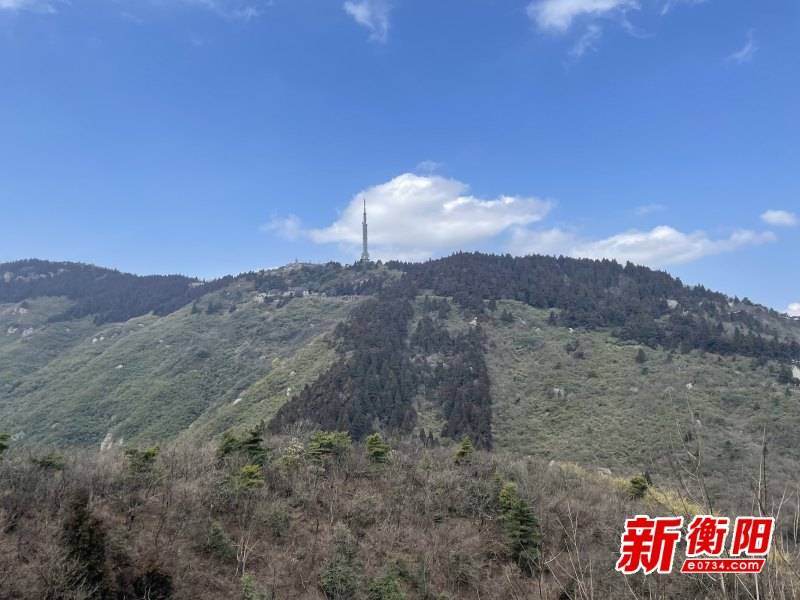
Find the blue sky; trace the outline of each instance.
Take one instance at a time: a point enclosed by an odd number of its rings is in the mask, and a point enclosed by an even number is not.
[[[800,253],[800,6],[796,1],[680,0],[323,0],[0,0],[0,261],[28,257],[87,261],[139,273],[179,272],[206,277],[281,264],[294,259],[351,261],[358,256],[359,203],[368,199],[374,256],[416,259],[473,249],[518,253],[539,252],[628,259],[668,270],[684,279],[786,310],[800,299],[797,271]]]

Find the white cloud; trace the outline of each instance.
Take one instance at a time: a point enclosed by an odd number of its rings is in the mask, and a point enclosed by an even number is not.
[[[363,190],[352,198],[337,219],[327,227],[306,229],[295,215],[272,219],[261,229],[289,240],[304,239],[317,244],[338,244],[343,252],[354,257],[360,253],[363,202],[367,201],[370,253],[376,259],[421,260],[461,250],[473,250],[483,247],[496,247],[499,235],[508,234],[507,251],[519,255],[534,253],[598,259],[605,258],[631,262],[657,268],[689,262],[703,258],[776,241],[776,236],[769,231],[736,230],[724,237],[713,237],[702,231],[684,232],[665,224],[646,230],[633,229],[599,239],[588,238],[564,228],[535,229],[530,226],[541,222],[549,213],[554,203],[532,196],[500,196],[489,200],[470,194],[467,184],[451,178],[430,174],[426,175],[405,173],[386,182]],[[638,208],[642,215],[663,209],[663,205],[646,205]]]
[[[712,239],[704,232],[685,233],[663,224],[648,231],[631,230],[599,240],[583,240],[574,235],[559,229],[540,231],[517,229],[512,237],[510,248],[515,254],[543,253],[599,259],[604,258],[615,259],[622,262],[628,261],[653,267],[661,267],[689,262],[703,257],[732,251],[742,247],[770,242],[777,238],[770,232],[755,232],[747,230],[736,230],[728,238]]]
[[[551,203],[534,197],[500,196],[494,199],[483,199],[469,194],[468,185],[456,180],[434,175],[425,176],[405,173],[387,182],[367,189],[354,196],[339,218],[328,227],[303,231],[302,235],[319,244],[337,243],[354,256],[358,254],[362,234],[361,227],[363,201],[366,200],[368,214],[370,252],[373,258],[418,260],[463,249],[470,250],[513,228],[532,224],[541,220],[550,211]],[[267,225],[272,231],[297,231],[300,224],[273,220],[274,225]]]
[[[259,17],[264,13],[256,7],[251,5],[246,6],[238,7],[230,11],[229,16],[233,18],[248,21]]]
[[[273,5],[274,0],[174,0],[173,3],[196,8],[208,10],[226,19],[248,21],[263,16],[264,9]],[[0,0],[0,11],[20,11],[25,10],[46,13],[57,13],[56,7],[65,4],[69,5],[69,0]],[[126,10],[122,10],[120,14],[124,18],[133,22],[142,23],[142,18]],[[131,5],[135,2],[130,1],[118,3],[122,5]]]
[[[558,33],[566,32],[570,27],[575,19],[586,16],[594,18],[617,15],[623,15],[630,10],[638,9],[640,4],[635,0],[533,0],[527,7],[527,15],[540,29]]]
[[[178,0],[188,6],[193,6],[206,9],[217,14],[226,19],[242,21],[250,21],[260,17],[264,14],[264,9],[273,6],[275,0]]]
[[[0,0],[0,11],[5,10],[13,12],[26,10],[43,13],[55,13],[56,9],[53,3],[42,0]]]
[[[702,4],[706,2],[706,0],[667,0],[663,5],[661,11],[661,15],[663,16],[669,13],[674,7],[681,5],[695,5]]]
[[[727,57],[727,60],[739,64],[743,64],[751,62],[757,51],[758,47],[755,41],[754,36],[752,31],[749,31],[744,45],[738,50],[734,52]]]
[[[590,23],[587,27],[584,33],[573,46],[570,51],[570,56],[575,59],[579,59],[588,51],[592,51],[596,50],[597,45],[602,35],[602,29],[599,25]]]
[[[665,15],[674,7],[680,4],[688,6],[702,4],[708,0],[529,0],[526,9],[528,18],[539,30],[553,34],[568,35],[577,23],[587,24],[581,35],[574,39],[568,53],[571,60],[577,60],[590,51],[596,50],[605,31],[597,21],[603,20],[611,22],[633,37],[641,39],[652,37],[652,34],[636,25],[630,18],[633,13],[640,10]]]
[[[390,15],[392,6],[389,0],[347,0],[343,6],[344,10],[359,24],[363,26],[370,31],[370,39],[377,42],[385,43],[388,38],[388,33],[390,25]]]
[[[792,303],[788,305],[786,312],[789,316],[800,317],[800,302],[795,302],[797,303]]]
[[[798,224],[798,217],[793,213],[783,210],[775,210],[771,209],[764,212],[760,218],[764,222],[774,226],[783,226],[790,227]]]

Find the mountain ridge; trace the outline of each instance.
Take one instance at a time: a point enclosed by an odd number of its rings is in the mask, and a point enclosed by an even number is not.
[[[578,462],[596,467],[668,473],[679,427],[684,437],[700,427],[713,451],[708,463],[728,474],[753,458],[764,426],[769,428],[779,475],[800,466],[797,438],[789,425],[800,420],[795,373],[800,326],[771,310],[697,286],[689,287],[665,273],[616,262],[464,253],[419,264],[298,264],[201,283],[194,279],[143,279],[85,265],[76,266],[77,276],[37,277],[37,269],[70,268],[71,263],[6,263],[0,266],[0,430],[7,430],[17,443],[90,446],[153,443],[172,438],[207,439],[264,421],[273,433],[313,428],[351,431],[356,440],[377,429],[388,435],[419,436],[444,445],[468,435],[477,446]],[[148,292],[143,301],[124,302],[139,287]],[[87,292],[78,289],[92,278]]]

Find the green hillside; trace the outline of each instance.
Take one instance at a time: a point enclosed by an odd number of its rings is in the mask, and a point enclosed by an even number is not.
[[[661,272],[612,262],[530,257],[523,259],[471,254],[417,265],[295,265],[206,283],[184,278],[138,278],[94,267],[32,261],[0,265],[0,308],[0,427],[16,445],[130,446],[176,438],[206,443],[230,429],[240,430],[265,422],[274,434],[311,429],[347,429],[357,440],[376,430],[447,445],[467,435],[477,446],[628,475],[641,471],[674,481],[695,457],[716,498],[729,496],[723,484],[733,477],[749,483],[758,469],[764,439],[768,444],[771,480],[777,485],[791,481],[800,464],[800,389],[797,385],[800,323],[770,310],[700,288],[690,288]],[[94,291],[92,296],[68,276],[72,272]],[[125,294],[140,294],[150,300],[127,303]]]
[[[607,331],[572,330],[548,325],[548,313],[514,302],[500,302],[497,311],[508,309],[515,319],[509,324],[496,319],[486,326],[489,338],[488,361],[492,382],[494,440],[496,448],[625,473],[637,470],[672,477],[677,466],[671,463],[695,448],[698,437],[703,443],[703,468],[717,496],[729,496],[731,490],[723,488],[733,477],[751,480],[757,473],[765,427],[768,434],[771,476],[778,482],[793,481],[800,463],[800,387],[777,383],[778,363],[761,364],[753,359],[693,351],[685,354],[646,347],[617,339]],[[645,362],[636,362],[641,349]]]
[[[267,419],[292,387],[303,387],[330,358],[325,338],[357,301],[344,298],[298,297],[282,306],[265,302],[248,281],[239,281],[167,316],[144,315],[121,323],[94,325],[89,318],[48,323],[48,319],[68,305],[68,301],[47,298],[25,301],[25,305],[0,305],[0,366],[0,422],[18,440],[64,444],[99,445],[103,439],[136,442],[159,440],[177,435],[197,422],[207,431],[217,431],[246,417],[258,405],[264,409],[255,416]]]

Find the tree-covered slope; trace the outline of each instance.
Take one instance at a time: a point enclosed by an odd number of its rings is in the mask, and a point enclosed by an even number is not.
[[[85,264],[64,262],[52,262],[32,259],[0,264],[0,303],[18,302],[33,298],[48,297],[65,297],[73,302],[61,312],[50,316],[53,321],[74,319],[90,315],[97,324],[125,320],[152,312],[158,315],[166,315],[202,295],[229,283],[230,278],[225,278],[209,283],[178,275],[166,275],[139,276]]]
[[[565,460],[616,472],[644,471],[673,480],[680,475],[692,454],[701,453],[702,467],[714,497],[726,501],[754,485],[765,435],[769,450],[770,477],[777,490],[795,479],[800,459],[800,387],[779,381],[780,363],[732,355],[722,355],[694,350],[685,353],[650,347],[616,338],[607,330],[568,329],[549,324],[549,313],[512,301],[503,301],[484,326],[488,339],[487,359],[492,387],[493,431],[496,448],[560,461]],[[730,490],[730,477],[739,477],[744,489]],[[506,322],[498,316],[506,311],[513,319]]]
[[[800,324],[786,316],[754,305],[748,300],[740,301],[698,286],[687,286],[667,273],[628,263],[624,266],[614,261],[531,255],[523,257],[502,256],[477,253],[459,253],[447,258],[420,263],[390,263],[392,268],[404,271],[417,288],[430,290],[439,295],[452,297],[459,305],[476,313],[485,312],[484,301],[516,300],[537,308],[558,309],[553,318],[560,325],[592,329],[613,328],[615,336],[651,345],[683,350],[698,349],[724,354],[736,354],[787,361],[800,359]]]
[[[206,285],[191,280],[179,307],[164,315],[156,308],[123,320],[110,320],[112,293],[102,289],[95,303],[89,290],[133,277],[92,267],[34,263],[14,267],[0,311],[0,430],[13,434],[15,442],[87,445],[133,443],[175,437],[203,440],[264,421],[273,435],[308,428],[347,430],[358,440],[377,430],[447,444],[466,436],[478,447],[523,453],[617,471],[639,470],[667,476],[681,467],[680,457],[702,448],[702,466],[710,472],[751,472],[766,436],[774,475],[785,481],[800,464],[798,366],[800,323],[757,305],[698,287],[688,287],[663,272],[606,261],[462,254],[421,264],[295,265],[228,278]],[[74,270],[78,282],[93,281],[85,291],[69,278]]]
[[[255,402],[285,400],[293,388],[313,379],[330,353],[325,338],[358,300],[314,296],[270,303],[243,278],[165,316],[147,314],[119,323],[95,324],[91,316],[66,321],[51,319],[69,305],[69,301],[38,297],[20,304],[0,304],[0,428],[27,442],[92,445],[113,441],[157,440],[172,437],[192,426],[197,419],[212,430],[215,418],[232,420],[223,408],[234,404],[232,414],[245,413]],[[285,370],[287,385],[278,390],[263,383]],[[271,416],[268,409],[260,418]]]

